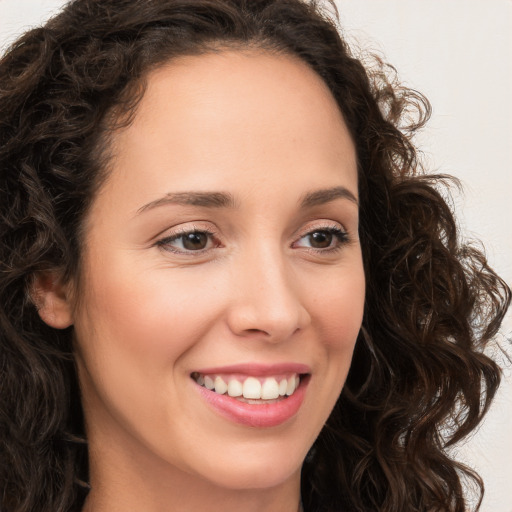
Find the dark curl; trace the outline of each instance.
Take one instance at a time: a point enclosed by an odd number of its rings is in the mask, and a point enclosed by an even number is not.
[[[129,123],[144,90],[144,80],[150,70],[175,57],[231,49],[253,48],[301,58],[323,78],[338,103],[356,145],[359,169],[360,231],[367,282],[366,310],[349,377],[333,412],[307,458],[303,469],[302,494],[306,511],[463,512],[466,508],[461,481],[466,476],[483,488],[479,476],[448,457],[444,449],[463,438],[481,421],[498,387],[500,375],[497,365],[482,352],[497,331],[510,301],[510,289],[489,267],[481,250],[461,242],[451,209],[443,196],[443,186],[450,178],[424,174],[410,139],[429,117],[429,104],[419,93],[400,87],[383,63],[367,69],[353,56],[321,5],[293,0],[75,0],[43,27],[30,31],[13,44],[0,62],[0,510],[7,512],[64,512],[80,510],[88,487],[87,450],[78,384],[73,361],[72,329],[54,330],[41,321],[31,297],[31,286],[37,273],[58,272],[64,280],[79,276],[84,221],[88,208],[108,171],[108,133],[120,123]]]

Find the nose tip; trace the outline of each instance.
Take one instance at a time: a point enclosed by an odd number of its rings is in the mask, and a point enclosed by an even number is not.
[[[272,269],[267,268],[259,272],[245,272],[245,277],[237,283],[238,292],[234,296],[228,316],[228,323],[231,331],[237,335],[246,337],[255,335],[262,336],[268,341],[279,342],[288,339],[298,331],[303,330],[311,321],[310,315],[302,302],[300,293],[297,286],[285,274],[282,269]]]
[[[277,310],[266,307],[257,309],[252,305],[247,305],[243,306],[239,306],[236,311],[230,315],[229,323],[232,331],[239,336],[262,335],[269,341],[278,342],[289,338],[298,331],[302,329],[309,321],[307,312]]]

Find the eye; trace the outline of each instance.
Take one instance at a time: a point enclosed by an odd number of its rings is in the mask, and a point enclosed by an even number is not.
[[[319,250],[335,250],[348,240],[347,233],[338,227],[330,227],[328,228],[316,229],[307,233],[307,234],[302,237],[293,245],[297,247],[304,247]]]
[[[199,252],[207,250],[215,246],[214,234],[208,231],[195,229],[190,231],[182,232],[169,236],[158,241],[156,245],[172,252],[180,253],[195,252]]]

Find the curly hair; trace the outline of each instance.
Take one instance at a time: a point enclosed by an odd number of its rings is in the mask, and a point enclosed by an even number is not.
[[[358,160],[360,204],[360,234],[367,284],[364,319],[346,384],[329,419],[304,462],[302,474],[302,497],[306,511],[334,512],[339,510],[397,512],[444,511],[463,512],[466,508],[462,480],[469,477],[483,490],[483,482],[472,470],[451,459],[445,450],[476,428],[492,401],[500,380],[499,367],[482,351],[498,330],[510,301],[510,289],[489,267],[482,251],[462,241],[443,188],[452,178],[425,173],[410,138],[428,119],[431,107],[421,94],[400,86],[389,67],[380,62],[367,70],[342,40],[331,12],[315,1],[278,0],[75,0],[43,27],[30,30],[11,46],[0,62],[0,510],[7,512],[64,512],[80,510],[88,490],[87,446],[73,351],[73,327],[56,331],[42,322],[30,294],[35,275],[56,270],[66,279],[79,276],[84,220],[91,202],[108,173],[109,135],[116,126],[131,122],[150,70],[178,56],[252,47],[275,53],[297,56],[321,76],[336,100],[354,141]]]

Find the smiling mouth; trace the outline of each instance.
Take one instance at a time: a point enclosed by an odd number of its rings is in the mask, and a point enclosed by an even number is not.
[[[191,375],[192,379],[199,385],[219,395],[225,395],[236,399],[241,402],[252,404],[269,404],[284,400],[293,395],[299,386],[303,375],[296,373],[291,373],[284,375],[261,377],[234,375],[204,374],[194,371]]]

